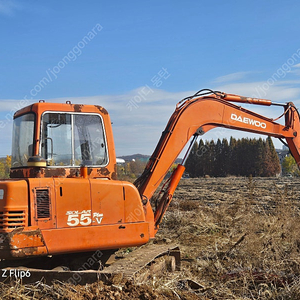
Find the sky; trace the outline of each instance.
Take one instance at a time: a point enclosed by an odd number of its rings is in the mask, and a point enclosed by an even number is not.
[[[0,34],[1,38],[0,55],[0,156],[11,154],[12,114],[23,106],[43,99],[48,102],[66,102],[101,105],[107,109],[111,117],[117,156],[139,153],[151,155],[170,116],[181,99],[205,88],[252,97],[266,98],[276,102],[292,101],[300,107],[300,43],[298,38],[300,23],[300,1],[260,1],[184,0],[104,1],[100,0],[74,1],[0,0]],[[260,136],[237,131],[215,129],[205,134],[202,138],[208,140],[233,136],[237,138]],[[275,118],[283,112],[280,107],[246,107],[268,117]],[[281,148],[282,144],[274,139],[275,148]]]

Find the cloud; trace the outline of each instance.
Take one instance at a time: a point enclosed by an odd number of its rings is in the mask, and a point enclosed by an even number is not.
[[[0,14],[8,16],[14,16],[15,12],[22,9],[22,6],[18,3],[16,1],[10,0],[0,0]]]
[[[107,109],[111,117],[117,156],[137,153],[148,154],[152,153],[166,125],[169,118],[175,109],[178,102],[185,97],[194,94],[194,91],[181,92],[175,93],[169,92],[162,90],[155,89],[143,98],[137,98],[143,87],[141,87],[120,95],[112,95],[74,98],[52,99],[47,100],[47,102],[64,102],[69,99],[72,103],[94,104],[101,105]],[[130,107],[128,104],[136,99],[135,107]]]
[[[168,121],[175,109],[178,102],[182,99],[193,94],[197,91],[168,92],[164,90],[155,89],[143,97],[140,96],[144,87],[140,87],[124,94],[110,95],[100,95],[84,97],[74,97],[47,99],[46,102],[63,103],[70,101],[75,104],[84,104],[101,105],[107,109],[111,118],[116,151],[117,156],[139,153],[150,155],[154,150]],[[286,102],[293,101],[296,105],[300,105],[300,88],[296,81],[278,81],[273,85],[263,89],[265,82],[229,83],[219,84],[210,88],[228,93],[238,94],[242,96],[265,98],[280,102]],[[10,153],[11,144],[10,142],[11,138],[7,138],[7,132],[11,132],[11,121],[6,120],[12,117],[12,112],[22,107],[24,100],[12,99],[0,99],[0,121],[4,119],[9,124],[4,128],[0,129],[0,137],[5,131],[6,141],[1,140],[2,149],[0,154]],[[233,136],[237,138],[246,137],[260,137],[260,135],[244,132],[221,128],[215,128],[201,137],[205,140],[229,138]],[[277,118],[283,111],[283,107],[276,107],[256,106],[248,104],[242,106],[248,109],[270,118]],[[129,101],[135,101],[135,106],[130,108]],[[276,147],[281,147],[280,142],[276,142]]]
[[[300,74],[300,63],[295,65],[294,65],[292,70],[289,72],[297,76],[299,76]]]
[[[257,98],[269,99],[275,102],[282,102],[297,101],[297,99],[300,95],[300,88],[295,85],[295,81],[286,81],[277,82],[272,85],[268,85],[266,82],[262,81],[261,82],[239,83],[235,83],[220,85],[216,86],[216,89],[228,93],[238,94],[244,96],[252,97]]]
[[[117,155],[123,155],[136,153],[151,154],[154,149],[169,118],[175,109],[178,102],[185,97],[194,94],[194,91],[180,92],[176,93],[168,92],[163,90],[155,89],[150,93],[136,103],[136,107],[130,109],[128,103],[133,100],[138,100],[138,96],[144,87],[141,87],[124,94],[114,95],[101,95],[85,97],[74,97],[47,99],[46,102],[52,103],[63,103],[70,101],[75,104],[85,104],[100,105],[106,108],[110,115],[113,129]],[[13,113],[24,106],[33,103],[18,99],[0,99],[0,120],[11,126]],[[11,144],[9,139],[6,143],[2,143],[2,150],[10,152]],[[6,126],[0,130],[0,135],[9,128]]]
[[[245,78],[246,75],[250,73],[251,72],[236,72],[234,73],[233,73],[218,77],[214,80],[214,82],[219,83],[228,82],[237,81],[242,79]]]

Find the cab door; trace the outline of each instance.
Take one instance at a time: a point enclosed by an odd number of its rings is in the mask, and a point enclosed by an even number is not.
[[[57,224],[57,228],[73,228],[77,227],[90,226],[92,222],[91,210],[91,206],[90,185],[88,179],[78,178],[56,178],[54,179],[56,190],[56,208]]]

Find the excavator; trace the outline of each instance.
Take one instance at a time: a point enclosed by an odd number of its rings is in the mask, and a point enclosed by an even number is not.
[[[204,89],[180,101],[172,114],[160,139],[141,176],[133,183],[118,180],[114,142],[110,117],[105,108],[97,105],[85,105],[73,104],[69,101],[63,104],[49,103],[42,100],[19,110],[13,115],[12,164],[10,172],[10,179],[0,180],[0,260],[5,261],[77,253],[141,246],[154,239],[177,186],[185,170],[185,163],[197,137],[216,127],[221,127],[271,136],[279,139],[288,146],[297,163],[300,164],[300,118],[298,110],[292,102],[276,103],[270,100],[247,97]],[[283,106],[284,126],[272,119],[243,108],[241,104],[272,106]],[[155,193],[159,188],[170,168],[187,144],[188,148],[182,161],[163,185],[159,193]]]

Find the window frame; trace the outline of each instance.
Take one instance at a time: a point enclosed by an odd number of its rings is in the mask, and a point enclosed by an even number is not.
[[[80,168],[80,165],[75,165],[75,144],[74,123],[74,116],[77,115],[86,116],[84,115],[97,116],[100,118],[100,124],[102,128],[104,143],[106,151],[105,164],[98,165],[90,164],[86,164],[83,166],[91,167],[95,167],[97,168],[102,167],[106,167],[109,163],[109,152],[107,142],[106,130],[105,129],[103,118],[101,114],[93,113],[87,113],[89,112],[83,113],[77,112],[55,111],[44,111],[41,116],[40,129],[40,138],[39,151],[39,155],[42,156],[42,146],[43,124],[43,119],[45,114],[67,114],[71,116],[71,149],[72,153],[71,154],[71,158],[72,164],[70,165],[54,165],[56,166],[47,165],[47,168],[62,168],[60,167],[69,168]]]

